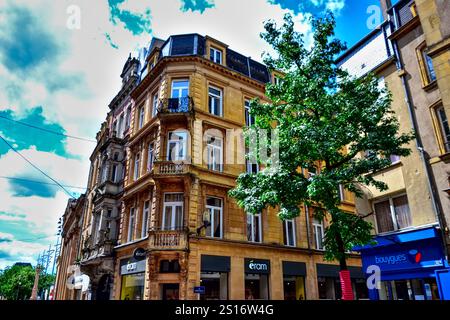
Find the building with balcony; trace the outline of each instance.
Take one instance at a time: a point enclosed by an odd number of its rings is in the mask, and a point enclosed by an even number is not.
[[[276,79],[265,66],[231,49],[225,44],[213,38],[196,34],[170,36],[167,40],[155,39],[147,53],[140,82],[131,93],[132,102],[129,135],[126,145],[126,164],[118,240],[114,250],[116,256],[112,294],[112,299],[320,299],[337,299],[341,297],[337,264],[324,261],[322,241],[326,219],[322,224],[313,218],[314,208],[302,207],[302,215],[295,219],[281,222],[275,209],[266,209],[258,215],[247,215],[227,193],[234,187],[239,174],[247,170],[255,172],[259,169],[257,164],[245,160],[245,150],[241,129],[254,121],[249,112],[249,101],[255,97],[267,102],[264,85]],[[348,262],[357,299],[367,298],[367,292],[358,254],[351,254]],[[354,196],[342,189],[342,209],[355,212]],[[204,287],[204,295],[194,292],[195,287]]]
[[[439,286],[441,274],[446,273],[449,238],[447,224],[450,212],[450,202],[446,191],[449,182],[447,141],[449,132],[447,117],[450,112],[450,90],[448,90],[450,70],[448,55],[449,25],[442,22],[450,15],[450,7],[444,6],[442,1],[398,1],[393,5],[389,0],[381,0],[385,21],[338,59],[339,66],[358,78],[372,71],[380,78],[380,85],[386,85],[392,93],[392,109],[399,120],[401,132],[416,131],[416,139],[410,143],[411,155],[405,159],[391,154],[391,166],[373,174],[376,179],[388,183],[388,191],[380,191],[372,187],[364,188],[365,199],[357,199],[356,206],[358,213],[367,215],[374,226],[374,235],[378,245],[361,248],[364,269],[371,265],[379,266],[381,273],[381,290],[370,290],[371,299],[427,300],[443,298],[443,292]],[[447,55],[446,66],[441,61]],[[430,17],[435,20],[430,26]],[[440,50],[433,51],[434,46]]]
[[[62,239],[60,253],[57,263],[57,275],[55,285],[55,300],[77,300],[81,298],[81,294],[80,290],[72,290],[67,287],[67,280],[72,275],[71,270],[71,266],[76,266],[79,262],[79,252],[81,237],[82,217],[86,203],[85,200],[85,195],[81,195],[78,199],[69,199],[65,212],[62,219],[61,237]]]

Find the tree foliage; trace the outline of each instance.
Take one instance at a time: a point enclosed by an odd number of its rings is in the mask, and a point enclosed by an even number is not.
[[[10,300],[25,300],[30,298],[35,278],[35,269],[31,266],[15,265],[7,268],[0,272],[0,296]],[[55,277],[51,275],[42,274],[39,279],[39,291],[47,289],[54,283]]]
[[[255,214],[268,207],[278,207],[280,219],[289,219],[299,216],[301,203],[319,208],[315,211],[316,218],[323,220],[325,212],[329,214],[330,223],[325,232],[325,258],[329,260],[337,259],[345,262],[345,252],[357,245],[364,245],[371,241],[370,233],[371,225],[359,216],[340,210],[339,186],[361,196],[361,185],[371,185],[380,190],[386,190],[388,185],[374,179],[372,174],[390,165],[390,155],[408,156],[410,152],[407,146],[414,134],[400,134],[398,122],[391,108],[391,96],[387,88],[380,88],[378,79],[372,73],[360,78],[354,78],[336,65],[335,58],[345,50],[345,45],[334,37],[335,20],[330,12],[323,17],[310,19],[313,29],[313,42],[311,46],[306,46],[304,35],[294,31],[294,23],[290,15],[285,16],[283,25],[279,27],[272,21],[266,22],[262,38],[272,46],[276,53],[276,57],[266,55],[265,62],[269,69],[280,71],[285,75],[279,84],[267,84],[266,93],[271,102],[266,104],[254,99],[251,104],[251,114],[256,117],[255,130],[276,128],[278,132],[278,160],[264,162],[265,169],[256,174],[243,173],[238,177],[237,187],[229,192],[247,212]],[[261,141],[246,141],[255,147],[258,155],[262,145]],[[318,171],[315,176],[310,177],[300,168]]]

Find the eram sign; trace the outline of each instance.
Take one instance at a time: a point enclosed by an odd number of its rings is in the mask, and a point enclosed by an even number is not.
[[[270,261],[266,260],[256,259],[245,259],[245,268],[247,273],[266,273],[266,274],[270,272]]]

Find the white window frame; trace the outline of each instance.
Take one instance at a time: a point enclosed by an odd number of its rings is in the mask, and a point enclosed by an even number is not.
[[[318,250],[325,250],[325,248],[323,244],[324,236],[324,228],[323,221],[319,221],[316,219],[313,220],[313,225],[315,241],[315,248]],[[319,243],[322,242],[322,247],[321,249]],[[319,234],[321,236],[321,239],[318,238]],[[318,229],[320,229],[320,234],[318,231]]]
[[[145,238],[147,236],[148,232],[149,219],[150,211],[150,204],[151,206],[150,200],[146,200],[143,205],[142,223],[141,232],[141,238]],[[146,204],[148,204],[148,206],[146,209]]]
[[[136,211],[134,207],[131,207],[130,210],[128,222],[128,228],[127,241],[129,242],[133,241],[134,237],[135,226],[136,222]]]
[[[216,63],[221,64],[222,64],[222,58],[223,54],[222,50],[215,48],[211,46],[210,45],[210,50],[209,54],[210,60]]]
[[[171,192],[169,193],[164,193],[163,196],[164,203],[163,207],[162,218],[162,224],[161,226],[162,230],[176,230],[176,224],[175,226],[176,216],[176,208],[177,206],[181,206],[181,220],[183,225],[184,213],[184,201],[171,201],[167,202],[165,201],[166,197],[166,195],[173,194],[179,194],[183,195],[183,193],[175,192]],[[171,226],[166,226],[165,223],[166,207],[170,207],[172,208],[171,212],[171,216],[172,220]]]
[[[295,219],[288,219],[283,221],[284,226],[283,231],[284,232],[286,232],[286,242],[284,245],[292,247],[296,247],[297,242],[296,241],[296,228]],[[288,230],[289,230],[288,225],[288,223],[292,223],[292,238],[294,239],[291,239],[291,235],[289,235]],[[293,245],[289,244],[293,241]]]
[[[154,147],[155,143],[153,142],[154,141],[150,142],[148,146],[147,159],[147,171],[150,172],[153,168],[153,166],[155,158],[155,152]]]
[[[133,177],[135,181],[136,180],[139,179],[140,175],[140,159],[141,157],[139,152],[135,154],[134,161],[134,173]]]
[[[119,125],[118,136],[119,138],[123,138],[124,129],[125,121],[124,117],[124,113],[123,113],[119,116],[118,127]]]
[[[244,102],[245,120],[245,124],[247,127],[252,125],[255,124],[255,117],[250,114],[250,100],[246,99]]]
[[[223,199],[216,197],[208,196],[207,195],[206,200],[210,198],[219,199],[221,203],[221,207],[214,206],[205,204],[207,210],[209,211],[210,219],[210,226],[211,234],[206,234],[207,237],[213,238],[218,238],[222,239],[223,237],[223,208],[224,202],[223,204]],[[215,209],[219,209],[220,215],[220,235],[219,237],[215,237],[214,234],[214,228],[213,230],[214,222],[214,214],[213,214]]]
[[[177,130],[179,131],[170,131],[168,132],[167,149],[167,160],[170,161],[177,161],[186,160],[187,158],[188,136],[188,132],[187,131],[183,131]],[[185,137],[186,138],[182,140],[176,139],[178,140],[171,140],[170,138],[171,134],[181,134],[179,133],[183,133]],[[175,143],[176,147],[175,148],[175,159],[170,159],[170,145],[171,143]],[[179,157],[179,151],[181,140],[183,143],[183,152],[182,157]]]
[[[222,137],[212,136],[213,135],[208,135],[206,136],[207,142],[207,165],[209,170],[211,170],[221,172],[223,171],[223,141]],[[214,141],[220,141],[220,146],[218,146],[214,144],[209,143],[209,142],[212,137],[216,140]],[[218,165],[215,158],[215,153],[214,151],[218,149],[219,151],[219,160]]]
[[[211,86],[208,86],[208,103],[209,113],[216,116],[221,117],[223,116],[223,90],[217,87],[213,86],[209,85]],[[219,114],[212,113],[215,108],[217,106],[215,105],[217,100],[216,99],[220,100],[219,101]],[[220,94],[219,95],[210,92],[210,89],[216,90],[220,92]]]
[[[447,114],[446,113],[443,105],[439,105],[436,109],[435,107],[435,112],[439,125],[439,130],[440,136],[442,140],[445,153],[446,152],[450,152],[450,142],[446,134],[444,126],[444,122],[445,122],[450,126],[450,122]],[[442,117],[441,110],[446,117],[445,121]]]
[[[156,91],[156,93],[154,93],[152,99],[153,99],[152,102],[152,117],[155,117],[157,115],[158,111],[158,103],[159,95]]]
[[[383,198],[373,202],[373,211],[375,215],[375,222],[377,234],[385,233],[388,232],[399,231],[398,223],[395,212],[395,207],[393,201],[396,198],[406,196],[406,197],[408,201],[408,206],[410,210],[410,215],[411,213],[411,209],[409,206],[409,200],[406,193],[402,193],[404,194],[400,194],[393,196],[391,196],[387,198]],[[379,232],[378,225],[378,221],[377,216],[376,218],[377,213],[375,209],[375,204],[385,202],[389,200],[389,203],[390,213],[394,229],[395,230],[389,231],[387,231]]]
[[[139,112],[138,125],[138,129],[140,129],[144,126],[145,118],[145,109],[142,105],[140,108],[139,106]]]
[[[254,214],[247,213],[247,226],[248,224],[248,219],[249,215],[251,217],[250,224],[252,232],[250,242],[261,243],[262,243],[262,218],[262,213]],[[258,229],[259,235],[259,239],[257,240],[255,240],[255,236],[254,229],[255,220],[259,220]],[[247,238],[248,240],[248,236],[247,234]]]
[[[171,93],[171,98],[181,98],[189,96],[189,88],[190,82],[189,84],[189,79],[185,78],[187,79],[176,79],[172,80]],[[187,82],[187,86],[177,87],[179,88],[174,88],[174,86],[176,83],[180,83],[183,82]],[[187,93],[186,96],[184,96],[182,95],[183,89],[187,89]],[[178,91],[179,96],[178,97],[174,97],[174,92],[177,91]]]

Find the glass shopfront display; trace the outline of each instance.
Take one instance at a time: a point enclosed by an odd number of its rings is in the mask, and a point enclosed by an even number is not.
[[[128,259],[121,260],[120,265],[121,285],[121,289],[120,300],[142,300],[144,296],[144,291],[146,260],[144,259],[137,259],[133,257]]]
[[[227,300],[228,298],[229,287],[230,257],[223,256],[201,255],[201,264],[200,287],[204,287],[204,293],[200,294],[200,300]]]
[[[283,261],[282,265],[283,267],[283,282],[284,300],[306,300],[305,284],[306,270],[306,264],[302,262],[297,262]]]
[[[414,279],[402,280],[382,281],[381,284],[381,288],[379,291],[379,296],[380,300],[440,300],[439,295],[437,283],[435,278],[426,278],[424,279]]]
[[[245,299],[248,300],[266,300],[270,299],[269,290],[270,261],[266,260],[258,259],[244,258],[245,280]]]
[[[328,264],[316,264],[317,269],[319,298],[319,299],[328,300],[338,300],[342,299],[342,292],[339,274],[340,270],[339,266]],[[348,269],[350,273],[351,280],[354,297],[355,300],[364,300],[369,298],[369,294],[362,268],[349,266]]]

